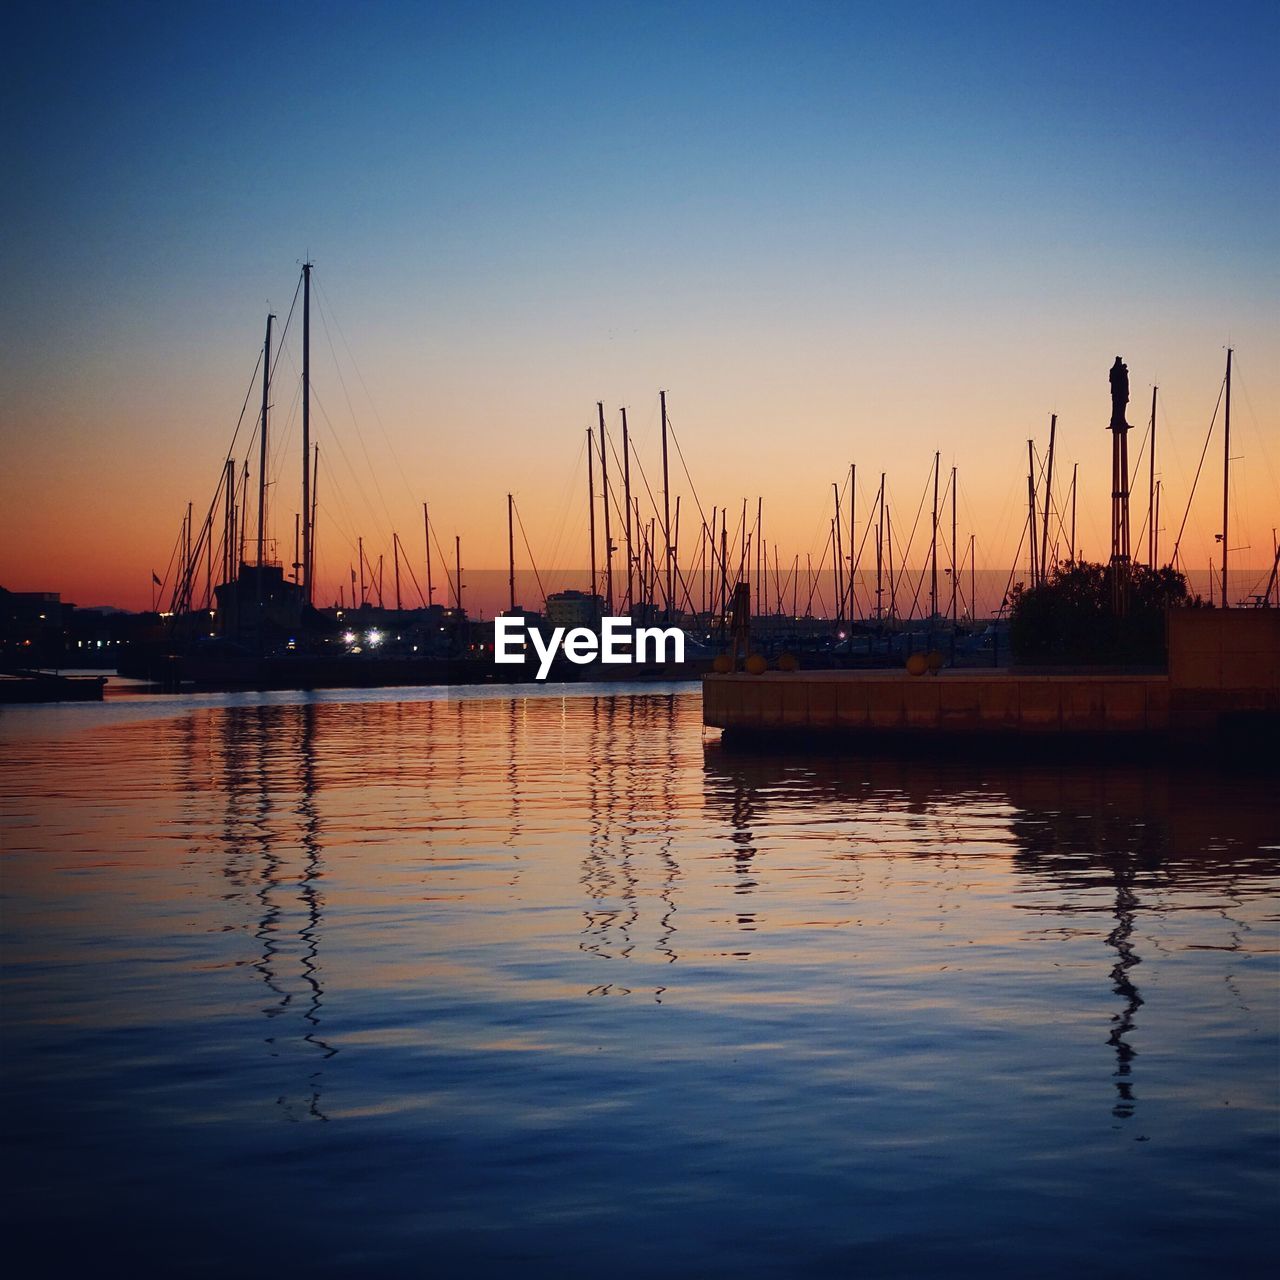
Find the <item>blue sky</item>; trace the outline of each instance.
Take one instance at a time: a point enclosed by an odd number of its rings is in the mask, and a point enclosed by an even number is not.
[[[299,259],[314,256],[406,467],[449,469],[465,493],[477,492],[492,468],[459,444],[483,429],[517,457],[531,438],[545,454],[590,419],[595,399],[631,404],[665,384],[710,448],[732,434],[763,450],[791,405],[832,469],[846,462],[838,405],[895,430],[911,468],[937,445],[937,418],[962,402],[950,440],[972,449],[976,420],[1009,414],[1010,463],[1030,412],[1085,403],[1095,366],[1124,349],[1141,387],[1161,369],[1189,369],[1187,422],[1213,397],[1223,343],[1240,340],[1266,430],[1274,421],[1280,210],[1280,5],[849,5],[630,5],[234,4],[30,6],[10,17],[4,80],[3,300],[0,305],[5,448],[41,433],[64,461],[93,438],[163,455],[175,430],[183,453],[209,471],[240,399],[265,308],[287,309]],[[826,479],[825,460],[815,475],[789,476],[784,508]],[[761,490],[746,464],[726,467],[728,494]],[[919,396],[912,414],[897,405],[906,386]]]

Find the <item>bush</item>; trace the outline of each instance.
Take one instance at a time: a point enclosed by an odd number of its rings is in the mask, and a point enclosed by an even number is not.
[[[1128,612],[1119,618],[1112,609],[1112,573],[1110,566],[1098,563],[1065,561],[1053,567],[1043,585],[1028,589],[1018,584],[1011,596],[1010,638],[1013,655],[1016,661],[1042,663],[1159,665],[1167,662],[1165,616],[1167,608],[1201,603],[1190,599],[1185,576],[1170,567],[1153,570],[1139,564],[1129,566]]]

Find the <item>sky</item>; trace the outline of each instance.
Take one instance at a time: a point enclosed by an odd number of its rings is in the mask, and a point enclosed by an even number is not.
[[[958,469],[960,542],[976,537],[979,567],[1009,567],[1025,520],[1027,438],[1042,452],[1056,411],[1059,481],[1079,462],[1079,547],[1094,559],[1109,552],[1109,367],[1117,352],[1129,363],[1136,456],[1158,382],[1163,548],[1175,540],[1222,381],[1227,344],[1234,346],[1231,557],[1244,592],[1269,568],[1280,500],[1280,9],[1275,4],[1031,5],[939,4],[115,4],[14,6],[0,66],[0,265],[0,586],[58,591],[81,604],[149,605],[151,573],[167,571],[186,503],[207,510],[247,395],[250,408],[233,452],[242,463],[260,392],[250,388],[268,309],[285,324],[303,259],[314,261],[313,432],[321,450],[316,599],[337,598],[360,538],[390,561],[392,528],[421,565],[423,500],[450,555],[456,533],[491,611],[506,558],[506,492],[514,492],[534,560],[547,579],[587,566],[584,434],[603,400],[615,447],[622,405],[656,496],[660,388],[696,489],[677,471],[685,515],[764,496],[766,533],[784,561],[823,554],[833,482],[858,463],[860,522],[884,470],[895,527],[909,528],[935,456]],[[273,384],[270,527],[280,559],[292,560],[293,512],[299,508],[299,320],[295,314]],[[1221,518],[1222,442],[1218,420],[1182,540],[1184,562],[1207,568]],[[1145,478],[1134,497],[1134,542],[1146,518]]]

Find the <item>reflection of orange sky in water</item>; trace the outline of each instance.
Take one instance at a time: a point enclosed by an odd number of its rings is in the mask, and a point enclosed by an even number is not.
[[[434,701],[358,700],[189,706],[144,699],[91,707],[80,719],[39,711],[5,719],[0,764],[10,852],[5,873],[10,932],[23,940],[21,957],[60,985],[55,1019],[82,1028],[147,1026],[171,1001],[198,1000],[201,1016],[242,1028],[235,1055],[274,1063],[271,1099],[291,1118],[348,1118],[368,1112],[346,1103],[326,1064],[342,1052],[425,1044],[501,1054],[579,1052],[564,1003],[609,996],[713,1018],[732,1009],[760,1021],[752,1052],[783,1052],[786,1019],[918,1020],[919,1036],[960,1035],[998,1071],[998,1042],[1052,1016],[1117,1121],[1142,1104],[1141,1047],[1181,1028],[1203,986],[1182,988],[1178,957],[1233,954],[1227,985],[1239,1002],[1264,999],[1245,960],[1267,946],[1264,918],[1279,867],[1274,824],[1247,780],[1151,769],[758,756],[733,753],[703,734],[697,695],[527,696],[443,693]],[[523,1010],[521,1017],[464,1029],[402,1014],[424,1000]],[[862,1064],[863,1079],[909,1069],[910,1054]],[[1233,1081],[1232,1105],[1266,1104],[1253,1082]],[[99,965],[137,976],[99,991],[90,971]],[[50,1020],[16,992],[11,1017]],[[706,1043],[694,1042],[687,1059],[704,1062]]]
[[[338,952],[343,983],[412,984],[425,970],[473,990],[493,990],[507,979],[486,967],[485,947],[497,938],[547,956],[548,974],[525,974],[531,997],[567,996],[597,985],[598,961],[623,962],[612,978],[627,990],[626,961],[640,962],[651,992],[662,969],[691,1004],[715,1004],[717,993],[697,976],[701,967],[759,954],[790,967],[893,952],[895,982],[938,972],[938,945],[994,955],[1027,943],[1026,916],[1009,905],[1020,893],[1106,890],[1118,870],[1167,876],[1209,892],[1276,873],[1275,830],[1243,781],[1152,769],[970,764],[819,757],[809,761],[738,754],[703,741],[696,695],[608,698],[510,697],[226,707],[166,715],[152,703],[146,719],[54,738],[31,755],[18,720],[1,746],[16,848],[36,838],[48,856],[14,862],[7,875],[9,891],[30,912],[71,892],[88,895],[97,914],[130,913],[134,926],[162,940],[187,929],[227,933],[225,964],[245,965],[267,917],[297,923],[308,892],[323,898],[330,966]],[[799,996],[770,988],[760,1000],[840,1000],[823,986]],[[945,986],[901,995],[920,1008],[946,998]],[[562,969],[566,944],[582,952],[580,985]],[[146,883],[147,914],[133,918],[138,877]],[[989,1008],[996,1022],[1016,1011]]]
[[[994,575],[979,601],[997,602],[1026,517],[1026,438],[1046,449],[1049,404],[1060,412],[1054,491],[1065,505],[1073,461],[1081,463],[1077,545],[1088,558],[1105,559],[1109,544],[1108,351],[1043,350],[1011,335],[998,367],[985,371],[991,354],[970,343],[918,358],[885,349],[852,362],[833,348],[800,358],[783,337],[752,368],[663,349],[641,351],[648,376],[670,385],[671,416],[705,512],[727,503],[733,530],[747,494],[751,525],[763,490],[766,543],[778,546],[785,576],[795,555],[821,562],[831,513],[830,484],[858,462],[857,522],[864,567],[874,560],[873,542],[862,538],[881,470],[886,471],[898,564],[925,491],[935,448],[942,450],[942,490],[954,462],[960,473],[958,532],[962,560],[975,533],[978,565]],[[372,565],[384,556],[385,601],[393,602],[390,527],[398,529],[419,584],[424,586],[421,501],[429,498],[443,556],[435,553],[436,600],[446,600],[455,532],[461,534],[467,605],[490,614],[505,603],[506,491],[513,488],[545,587],[585,585],[587,557],[584,428],[593,421],[596,396],[627,387],[633,438],[654,496],[661,505],[657,396],[612,354],[596,371],[545,388],[532,370],[527,388],[485,384],[470,398],[461,381],[469,362],[448,371],[445,385],[426,386],[395,365],[372,377],[377,399],[356,405],[361,429],[331,407],[334,421],[315,412],[313,429],[322,449],[318,527],[318,600],[337,600],[361,534]],[[52,590],[77,603],[149,607],[151,569],[164,574],[188,498],[202,521],[252,364],[241,343],[195,377],[173,365],[100,397],[87,369],[66,371],[39,396],[29,387],[4,412],[5,467],[0,480],[0,586]],[[1178,366],[1162,388],[1160,460],[1162,552],[1171,552],[1222,376],[1218,349],[1184,344],[1128,353],[1132,381],[1130,458],[1136,461],[1149,414],[1150,368]],[[1253,589],[1270,564],[1271,527],[1280,521],[1277,374],[1244,350],[1233,414],[1233,594]],[[282,365],[275,395],[270,531],[274,555],[291,562],[299,432],[295,373]],[[1199,576],[1221,557],[1213,538],[1221,519],[1221,425],[1210,445],[1183,541],[1183,563]],[[698,514],[674,449],[672,491],[681,495],[680,563],[687,568],[699,552]],[[1135,556],[1146,554],[1146,458],[1137,467],[1131,519]],[[927,562],[928,497],[908,560],[914,570]],[[313,374],[322,404],[342,399],[332,373]],[[638,465],[632,479],[647,520],[651,512]],[[618,410],[606,401],[609,431],[620,448]],[[540,593],[526,572],[519,593],[530,604]],[[943,544],[950,543],[950,504],[939,513]],[[530,558],[517,532],[517,564],[527,571]],[[611,483],[620,487],[619,468],[611,458]],[[406,571],[403,596],[417,601]]]

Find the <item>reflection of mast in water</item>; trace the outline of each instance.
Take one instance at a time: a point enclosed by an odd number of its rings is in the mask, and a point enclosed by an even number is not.
[[[618,925],[623,943],[620,954],[624,958],[629,958],[634,948],[632,929],[639,918],[636,876],[632,864],[632,845],[630,837],[635,834],[630,811],[626,811],[618,839],[618,867],[622,883],[620,894],[627,908]],[[615,762],[619,753],[617,738],[617,698],[595,699],[593,721],[597,724],[602,703],[605,711],[606,735],[603,745],[608,766],[606,770],[606,836],[614,823],[618,800]],[[634,774],[634,755],[628,750],[625,755],[629,765],[628,774]]]
[[[637,935],[641,925],[643,879],[636,860],[650,844],[661,865],[656,892],[662,908],[652,948],[668,964],[678,958],[670,942],[675,934],[675,888],[681,874],[673,852],[676,710],[674,697],[593,698],[590,709],[592,724],[587,749],[588,843],[580,881],[590,901],[583,913],[585,924],[580,949],[608,959],[645,959],[644,948],[637,957]],[[603,982],[590,989],[590,995],[630,994],[632,988]],[[656,733],[665,735],[663,756],[652,753]],[[666,985],[653,987],[654,999],[660,1001]]]
[[[671,823],[671,814],[675,811],[672,793],[673,780],[678,776],[675,727],[676,701],[672,695],[664,700],[666,715],[666,739],[668,746],[666,766],[662,771],[663,797],[659,812],[666,816],[667,822],[665,833],[658,847],[658,854],[663,864],[665,873],[659,895],[665,909],[660,921],[660,933],[654,948],[666,958],[668,963],[673,963],[679,958],[670,942],[677,930],[674,918],[676,914],[675,889],[681,873],[673,854],[674,838]],[[660,1003],[665,986],[660,986],[655,992],[655,999]],[[630,721],[633,726],[637,700],[632,700]],[[634,727],[630,746],[634,747]],[[636,758],[636,753],[632,751],[631,758]]]
[[[584,910],[584,940],[579,944],[581,949],[606,959],[629,954],[629,940],[625,921],[622,926],[622,947],[615,953],[613,930],[623,913],[615,907],[606,905],[615,883],[609,851],[612,815],[612,786],[605,783],[611,773],[607,752],[608,743],[602,743],[600,724],[601,699],[593,698],[590,703],[592,724],[587,755],[588,810],[589,820],[588,850],[580,880],[591,902]],[[589,994],[630,994],[629,988],[603,983],[591,988]]]
[[[522,820],[522,800],[518,742],[521,730],[521,720],[525,714],[525,705],[523,701],[512,696],[507,703],[507,792],[510,802],[508,817],[508,833],[503,842],[510,851],[515,865],[509,885],[514,888],[518,885],[521,875],[520,841],[523,833]]]
[[[753,830],[757,818],[755,789],[748,780],[739,776],[735,779],[730,808],[729,832],[736,883],[733,888],[734,895],[750,895],[757,885],[754,875],[754,863],[758,852]],[[738,931],[755,932],[757,925],[756,913],[739,908],[735,914]],[[749,951],[732,953],[741,958],[749,956]]]
[[[287,715],[297,715],[298,801],[298,842],[304,854],[294,900],[301,905],[305,916],[296,933],[302,947],[298,960],[301,981],[305,986],[305,1004],[300,1015],[306,1025],[297,1041],[327,1058],[338,1051],[319,1035],[323,997],[319,951],[325,902],[319,888],[322,849],[316,799],[318,788],[315,772],[315,705],[309,704],[296,708],[256,707],[226,709],[224,716],[224,777],[220,780],[227,799],[222,838],[225,848],[224,876],[257,904],[252,935],[261,949],[253,965],[272,997],[262,1011],[269,1019],[279,1019],[296,1003],[280,968],[288,953],[280,940],[281,923],[289,904],[280,895],[288,880],[280,847],[286,833],[273,831],[272,745],[281,740],[279,720]],[[320,1108],[321,1074],[318,1069],[309,1074],[306,1113],[317,1119],[328,1119]],[[288,1039],[277,1032],[264,1037],[273,1057],[280,1057]],[[294,1119],[293,1103],[283,1093],[276,1102]],[[245,803],[256,792],[256,804]]]
[[[319,979],[320,970],[318,955],[324,900],[318,886],[321,875],[320,821],[316,805],[315,748],[315,703],[309,702],[301,707],[299,750],[301,792],[298,809],[302,831],[301,838],[305,859],[300,893],[307,911],[307,922],[299,933],[306,947],[302,957],[303,978],[311,992],[304,1015],[311,1029],[303,1036],[304,1041],[316,1047],[326,1059],[337,1053],[336,1049],[319,1036],[323,989]],[[312,1094],[308,1110],[313,1117],[328,1120],[319,1107],[322,1073],[318,1068],[310,1077]]]
[[[274,959],[278,950],[272,936],[281,911],[273,896],[278,886],[278,872],[280,860],[275,854],[269,824],[271,801],[268,760],[270,736],[269,728],[270,710],[265,704],[253,708],[256,727],[255,739],[258,792],[257,815],[251,822],[256,831],[256,840],[262,865],[262,872],[256,896],[263,912],[253,935],[262,946],[262,956],[253,964],[275,999],[262,1010],[268,1018],[273,1018],[284,1012],[291,1001],[291,995],[279,986],[274,967]],[[275,1036],[268,1036],[266,1042],[274,1047]]]
[[[1112,1110],[1116,1118],[1127,1118],[1133,1114],[1132,1063],[1137,1051],[1124,1039],[1135,1027],[1134,1015],[1144,1002],[1128,972],[1141,962],[1131,941],[1138,899],[1132,889],[1133,871],[1116,868],[1116,886],[1115,927],[1107,937],[1107,943],[1117,951],[1118,959],[1111,972],[1114,993],[1125,1000],[1125,1007],[1112,1018],[1112,1030],[1107,1040],[1116,1053],[1116,1068],[1114,1075],[1119,1098]]]

